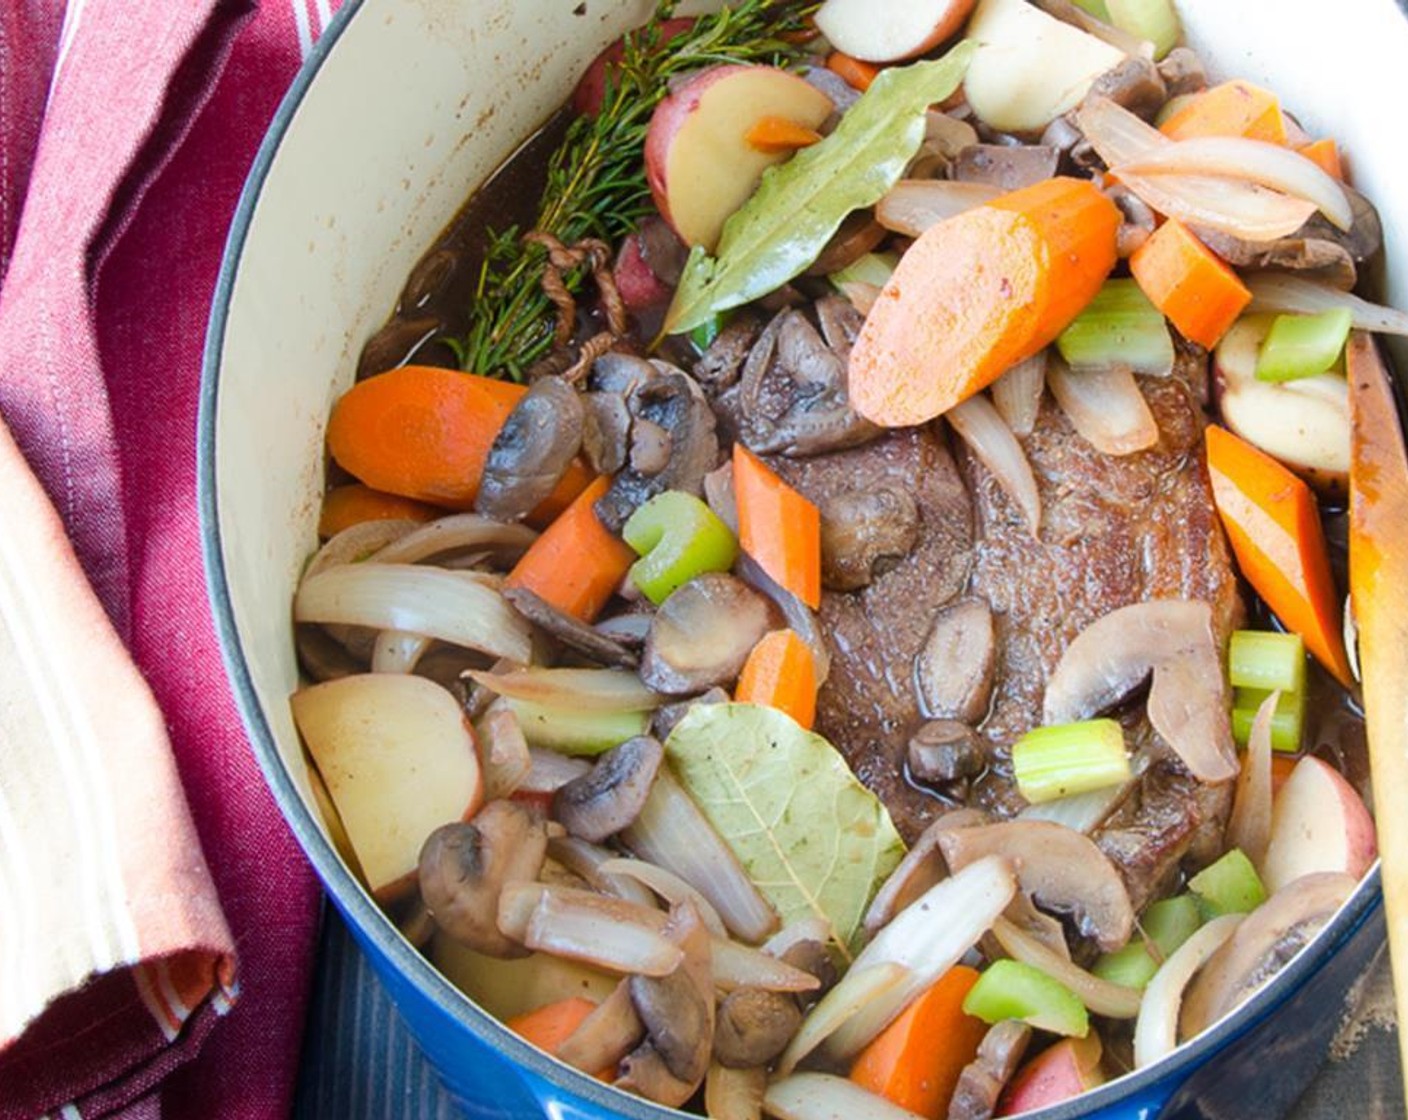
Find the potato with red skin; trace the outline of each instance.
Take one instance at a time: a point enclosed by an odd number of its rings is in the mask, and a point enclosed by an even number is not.
[[[766,168],[787,159],[789,153],[760,151],[746,140],[749,132],[763,117],[779,117],[816,130],[834,111],[832,100],[796,74],[768,66],[725,64],[700,71],[681,84],[656,107],[645,140],[646,175],[658,210],[685,243],[713,251],[725,221],[752,195]]]
[[[1000,1100],[995,1115],[1001,1117],[1015,1116],[1051,1106],[1079,1095],[1100,1085],[1105,1080],[1099,1068],[1102,1049],[1098,1036],[1091,1032],[1085,1039],[1068,1038],[1056,1043],[1028,1062],[1020,1069]]]
[[[634,232],[624,238],[613,268],[613,278],[627,309],[633,312],[639,312],[659,307],[668,302],[672,295],[672,288],[659,278],[644,256],[640,235]]]
[[[960,31],[977,0],[909,0],[878,9],[874,0],[826,0],[816,12],[815,21],[819,30],[836,49],[854,58],[869,62],[884,63],[913,58],[925,53]]]
[[[1268,893],[1273,893],[1301,876],[1318,872],[1344,872],[1358,879],[1367,871],[1377,854],[1375,825],[1360,795],[1340,773],[1319,758],[1308,756],[1301,759],[1276,796],[1273,809],[1271,836],[1262,870]]]
[[[610,68],[618,65],[624,56],[624,40],[618,40],[609,46],[589,64],[572,95],[571,106],[574,113],[580,116],[595,116],[600,110],[605,98]],[[658,44],[662,46],[692,27],[696,21],[692,18],[677,18],[660,23]]]

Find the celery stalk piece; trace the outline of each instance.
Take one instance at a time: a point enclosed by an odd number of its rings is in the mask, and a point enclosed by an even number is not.
[[[1281,382],[1319,375],[1331,370],[1336,364],[1344,350],[1352,324],[1352,314],[1348,308],[1337,308],[1314,315],[1278,315],[1261,346],[1255,376],[1260,380]]]
[[[1250,913],[1266,900],[1265,888],[1252,863],[1240,849],[1234,848],[1188,881],[1188,887],[1197,898],[1204,917],[1208,919],[1229,914]]]
[[[1178,42],[1181,36],[1181,25],[1170,0],[1105,0],[1108,12],[1108,21],[1121,30],[1153,43],[1155,59],[1162,59]]]
[[[1299,635],[1266,631],[1239,630],[1232,633],[1229,645],[1229,678],[1234,688],[1249,688],[1268,692],[1279,689],[1284,693],[1302,692],[1305,684],[1305,652],[1303,639]]]
[[[1032,966],[1010,959],[1000,959],[987,967],[965,997],[962,1008],[964,1012],[991,1024],[1007,1019],[1018,1019],[1036,1028],[1071,1037],[1085,1037],[1089,1030],[1088,1013],[1080,999],[1063,984]]]
[[[691,330],[688,336],[693,345],[702,353],[714,342],[726,323],[726,313],[719,313],[712,316]]]
[[[1141,990],[1146,986],[1160,966],[1149,950],[1143,938],[1136,935],[1129,943],[1114,952],[1103,954],[1095,963],[1092,969],[1094,975],[1109,982]]]
[[[728,571],[737,556],[737,540],[727,526],[701,499],[682,491],[666,491],[649,500],[635,511],[623,526],[622,536],[642,558],[629,569],[632,581],[654,604],[659,605],[678,588],[702,573]]]
[[[1301,750],[1305,711],[1305,690],[1282,692],[1273,716],[1271,729],[1273,749],[1285,753],[1297,753]],[[1269,694],[1269,689],[1237,688],[1234,692],[1232,723],[1234,738],[1239,745],[1246,745],[1257,710]]]
[[[1171,336],[1164,316],[1147,298],[1133,279],[1108,280],[1093,300],[1057,338],[1057,348],[1072,370],[1105,370],[1122,367],[1144,374],[1165,375],[1171,371],[1175,355]]]
[[[572,755],[598,755],[648,730],[652,716],[651,712],[629,711],[605,711],[593,712],[563,709],[521,700],[504,698],[504,702],[514,714],[529,745]]]
[[[1139,923],[1142,933],[1121,949],[1101,956],[1092,969],[1095,975],[1110,982],[1143,989],[1165,959],[1180,947],[1200,926],[1202,921],[1197,901],[1193,896],[1185,894],[1153,903],[1144,911]]]
[[[851,282],[859,282],[881,287],[887,283],[898,264],[898,254],[886,253],[866,253],[844,268],[830,274],[829,278],[838,288],[843,284]]]
[[[1107,6],[1106,0],[1074,0],[1075,5],[1091,15],[1107,23],[1111,22],[1110,13]]]
[[[1019,790],[1030,803],[1037,804],[1122,783],[1131,779],[1132,771],[1125,747],[1123,730],[1118,722],[1108,718],[1034,729],[1020,738],[1012,747],[1012,764]]]

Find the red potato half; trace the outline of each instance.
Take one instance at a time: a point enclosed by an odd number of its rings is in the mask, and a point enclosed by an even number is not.
[[[618,66],[624,57],[624,40],[617,40],[605,49],[587,68],[573,93],[571,105],[574,112],[583,116],[594,116],[599,112],[604,101],[611,68]],[[692,27],[695,22],[694,18],[677,18],[663,22],[659,28],[659,42],[662,46]]]
[[[995,1115],[1002,1117],[1016,1116],[1060,1103],[1096,1087],[1104,1081],[1099,1068],[1102,1050],[1098,1036],[1092,1033],[1083,1039],[1068,1038],[1054,1044],[1022,1067],[1001,1099]]]
[[[1358,879],[1366,872],[1377,854],[1375,825],[1360,795],[1339,772],[1318,758],[1307,756],[1299,761],[1275,798],[1271,835],[1262,873],[1269,894],[1305,875],[1320,872],[1344,872]]]
[[[383,903],[397,898],[413,886],[424,839],[440,825],[470,818],[483,802],[483,780],[472,734],[450,692],[424,678],[397,674],[364,674],[328,681],[301,690],[290,697],[294,718],[335,807],[373,896]]]
[[[795,74],[764,66],[722,65],[695,74],[662,101],[653,114],[645,144],[646,173],[657,208],[686,244],[713,250],[725,221],[753,194],[766,168],[787,159],[787,154],[758,151],[745,140],[750,129],[764,117],[780,117],[816,130],[834,110],[829,98]]]
[[[855,58],[870,62],[883,63],[916,57],[936,46],[959,31],[974,6],[975,0],[910,0],[878,8],[874,0],[826,0],[815,14],[816,26],[836,49]]]

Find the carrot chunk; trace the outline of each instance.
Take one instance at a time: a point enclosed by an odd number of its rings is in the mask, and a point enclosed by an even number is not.
[[[804,728],[810,729],[814,723],[817,692],[815,661],[810,647],[791,629],[783,629],[766,634],[752,650],[738,679],[734,699],[739,702],[770,706],[786,713]]]
[[[877,298],[854,347],[848,367],[851,402],[861,415],[882,426],[899,427],[924,423],[983,389],[1009,368],[1048,346],[1093,298],[1116,262],[1116,233],[1121,220],[1116,206],[1089,181],[1058,177],[1002,196],[931,227],[910,247]]]
[[[1215,136],[1243,137],[1283,145],[1287,143],[1288,130],[1276,95],[1245,81],[1235,79],[1193,96],[1189,102],[1163,122],[1161,129],[1165,134],[1177,140]]]
[[[821,577],[819,512],[816,506],[783,481],[759,459],[740,444],[735,444],[732,465],[741,546],[773,580],[814,609],[820,606]]]
[[[1308,650],[1347,688],[1353,685],[1342,635],[1339,601],[1329,564],[1328,553],[1315,498],[1304,482],[1275,460],[1227,430],[1213,426],[1206,430],[1207,459],[1215,502],[1242,574],[1287,628],[1302,637]]]
[[[1313,142],[1299,149],[1299,153],[1309,159],[1332,177],[1340,181],[1344,181],[1345,175],[1342,159],[1336,142],[1328,137]]]
[[[1130,257],[1130,270],[1140,287],[1153,303],[1185,337],[1209,349],[1213,348],[1250,302],[1251,294],[1232,269],[1213,253],[1177,219],[1169,219]]]
[[[324,494],[318,525],[319,536],[326,539],[351,526],[372,520],[403,519],[425,522],[442,515],[446,511],[432,505],[399,495],[378,491],[360,483],[336,486]]]
[[[587,486],[559,517],[551,523],[519,560],[505,582],[510,587],[521,587],[531,591],[564,612],[585,622],[593,622],[638,557],[626,543],[607,530],[596,516],[593,503],[606,492],[610,480],[603,475]]]
[[[832,51],[826,58],[826,67],[846,81],[853,88],[863,92],[868,89],[880,72],[880,68],[839,51]]]
[[[525,1040],[552,1055],[572,1036],[598,1005],[586,997],[574,996],[557,1001],[531,1011],[507,1019],[504,1024]],[[609,1067],[594,1073],[595,1078],[610,1083],[616,1071]]]
[[[984,1021],[962,1013],[963,1000],[980,975],[975,970],[959,964],[944,974],[863,1050],[850,1069],[851,1080],[900,1107],[929,1120],[937,1120],[947,1115],[950,1101],[964,1067],[973,1060],[988,1028]]]
[[[815,130],[789,118],[775,115],[767,115],[758,119],[745,134],[745,142],[756,150],[767,153],[793,152],[821,141],[821,134]]]

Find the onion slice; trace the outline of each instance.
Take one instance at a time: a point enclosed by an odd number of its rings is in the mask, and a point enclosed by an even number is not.
[[[876,206],[876,218],[885,228],[909,237],[917,237],[939,222],[984,204],[1000,194],[1001,190],[988,184],[942,180],[907,179],[898,181]]]
[[[798,993],[814,991],[820,987],[820,980],[811,973],[780,960],[773,956],[725,937],[716,937],[711,942],[714,980],[717,987],[725,992],[745,987],[759,988],[771,991]]]
[[[529,919],[522,942],[529,948],[625,974],[664,976],[674,971],[683,960],[683,951],[661,932],[645,922],[635,920],[634,907],[620,901],[580,892],[552,889],[543,892]]]
[[[1032,469],[1023,448],[991,402],[981,394],[971,397],[950,409],[944,416],[1022,512],[1033,536],[1039,535],[1041,503]]]
[[[433,642],[423,635],[397,630],[384,630],[378,633],[374,643],[371,661],[371,671],[377,673],[410,673]]]
[[[459,513],[437,519],[400,536],[372,556],[377,563],[418,563],[444,554],[488,550],[501,555],[505,561],[516,560],[538,537],[535,531],[522,524],[501,522],[472,513]]]
[[[1299,153],[1280,145],[1242,137],[1199,137],[1175,142],[1112,169],[1122,180],[1130,173],[1142,174],[1163,173],[1223,176],[1258,184],[1313,203],[1336,228],[1347,231],[1354,220],[1349,200],[1340,184],[1312,161]]]
[[[507,672],[471,671],[467,674],[477,683],[497,694],[512,699],[577,711],[607,712],[652,710],[660,706],[662,698],[644,685],[636,673],[617,669],[528,668]]]
[[[1034,429],[1045,387],[1048,351],[1044,349],[1037,354],[1011,367],[992,384],[990,391],[994,406],[1013,433],[1018,436],[1029,436]]]
[[[868,1006],[914,988],[914,971],[893,961],[880,961],[874,964],[851,968],[842,980],[829,991],[812,1009],[778,1062],[778,1073],[785,1075]]]
[[[597,870],[603,874],[629,877],[640,883],[672,905],[687,899],[693,902],[703,923],[713,937],[727,938],[726,929],[716,909],[703,895],[674,873],[644,860],[629,858],[608,858],[598,865]]]
[[[1133,1019],[1139,1014],[1142,996],[1139,990],[1102,979],[1082,969],[1025,932],[1004,917],[993,923],[992,933],[1002,947],[1013,959],[1036,968],[1062,983],[1074,993],[1091,1012],[1114,1019]]]
[[[1102,95],[1093,95],[1086,98],[1077,111],[1076,120],[1078,127],[1108,167],[1113,167],[1133,162],[1151,153],[1160,151],[1174,143],[1169,137],[1110,99]]]
[[[614,852],[574,836],[551,837],[548,844],[548,855],[599,893],[616,897],[648,909],[657,907],[656,898],[641,882],[631,877],[606,873],[601,870],[603,864],[615,858]]]
[[[294,617],[297,622],[331,623],[411,632],[525,663],[532,657],[529,625],[505,602],[498,591],[466,573],[412,565],[365,562],[334,567],[303,580],[294,598]]]
[[[1250,729],[1247,747],[1237,782],[1233,807],[1227,829],[1226,838],[1228,846],[1240,848],[1261,874],[1270,838],[1273,800],[1271,724],[1281,693],[1274,690],[1259,707]]]
[[[710,1120],[761,1120],[764,1096],[768,1083],[767,1071],[761,1068],[735,1069],[724,1066],[715,1059],[711,1064],[705,1080],[705,1111]]]
[[[636,1046],[645,1032],[630,995],[630,982],[628,978],[623,980],[581,1023],[554,1052],[554,1056],[565,1063],[589,1075],[613,1067]]]
[[[1212,176],[1120,171],[1121,182],[1152,209],[1163,215],[1206,227],[1252,242],[1270,242],[1289,236],[1301,228],[1317,211],[1314,203],[1286,195],[1249,182]]]
[[[1025,807],[1017,814],[1020,820],[1042,820],[1064,825],[1077,831],[1088,835],[1097,829],[1130,795],[1137,784],[1137,779],[1132,781]]]
[[[1134,1038],[1135,1067],[1142,1068],[1161,1058],[1176,1047],[1179,1016],[1184,992],[1190,980],[1231,936],[1242,921],[1242,915],[1226,915],[1214,919],[1199,929],[1162,964],[1147,986],[1137,1020]]]
[[[564,755],[555,751],[529,746],[530,768],[519,783],[518,790],[525,793],[550,794],[569,782],[589,772],[593,766],[586,758]]]
[[[305,581],[328,569],[365,560],[396,540],[419,528],[421,523],[406,519],[376,519],[352,525],[328,539],[309,561],[302,576]]]
[[[1075,373],[1060,360],[1053,357],[1048,365],[1047,382],[1055,398],[1079,434],[1102,453],[1118,456],[1131,454],[1154,446],[1159,438],[1158,426],[1132,373],[1126,369],[1092,370]]]
[[[1408,336],[1408,313],[1392,308],[1374,304],[1350,293],[1313,281],[1283,273],[1269,271],[1243,276],[1244,280],[1253,297],[1248,312],[1287,312],[1303,314],[1317,314],[1324,311],[1343,308],[1351,312],[1354,327],[1360,330]]]
[[[767,1088],[763,1102],[766,1113],[782,1120],[837,1120],[843,1116],[847,1120],[919,1120],[916,1114],[866,1090],[850,1079],[823,1073],[806,1072],[792,1074],[774,1082]]]

